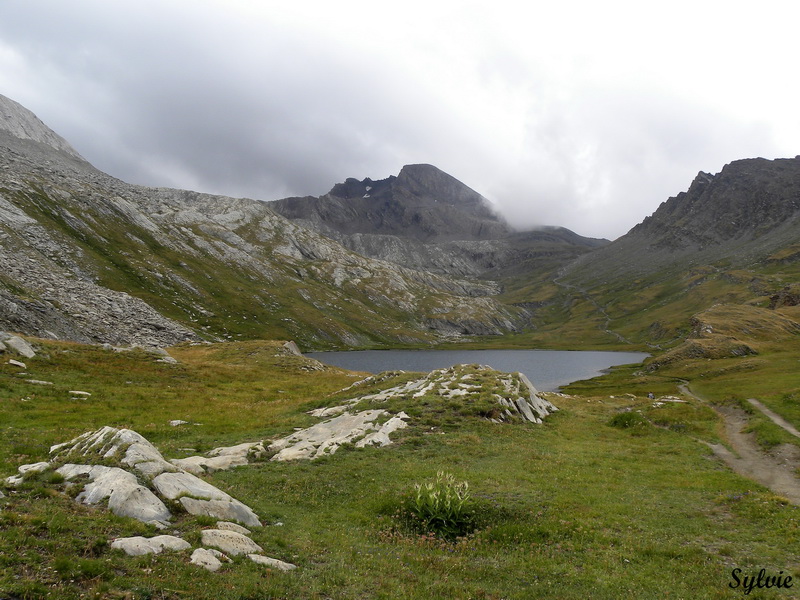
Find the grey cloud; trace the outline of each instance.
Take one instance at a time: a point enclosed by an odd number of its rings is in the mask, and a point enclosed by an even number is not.
[[[660,202],[686,188],[698,170],[717,171],[727,162],[753,155],[778,156],[773,125],[738,119],[686,91],[644,82],[578,78],[557,71],[570,61],[548,63],[556,54],[519,53],[501,29],[490,29],[488,22],[470,22],[468,13],[459,13],[457,36],[448,38],[447,18],[406,37],[404,15],[352,19],[323,27],[265,16],[249,20],[232,11],[243,3],[138,1],[134,2],[30,0],[0,4],[0,61],[14,61],[13,77],[0,74],[1,92],[26,105],[99,168],[128,181],[266,199],[323,193],[348,176],[384,178],[408,163],[431,162],[493,200],[512,222],[523,225],[564,225],[584,235],[617,237],[653,211]],[[447,42],[440,49],[435,33]]]

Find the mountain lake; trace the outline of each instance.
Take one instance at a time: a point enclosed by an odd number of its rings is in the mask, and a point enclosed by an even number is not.
[[[642,362],[650,354],[639,352],[593,351],[513,350],[368,350],[358,351],[311,352],[303,354],[327,364],[351,370],[373,373],[394,370],[426,372],[459,364],[482,364],[504,372],[523,372],[539,391],[555,391],[572,382],[593,378],[601,374],[612,366]]]

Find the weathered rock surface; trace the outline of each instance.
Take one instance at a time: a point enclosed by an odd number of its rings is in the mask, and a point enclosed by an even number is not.
[[[68,481],[82,475],[88,476],[89,481],[75,499],[87,505],[95,505],[104,500],[108,500],[108,508],[115,514],[132,518],[145,522],[167,522],[172,515],[165,505],[151,490],[139,483],[135,474],[120,468],[97,465],[86,465],[66,464],[56,471]]]
[[[199,548],[192,553],[190,561],[193,564],[200,566],[214,573],[222,567],[222,563],[221,559],[228,559],[223,553],[213,549]]]
[[[165,460],[159,451],[147,440],[135,431],[107,426],[92,432],[87,432],[66,443],[54,445],[50,450],[51,461],[19,467],[19,475],[5,480],[11,485],[17,485],[28,471],[44,470],[56,464],[58,472],[69,482],[81,477],[89,480],[76,498],[80,502],[93,505],[107,499],[109,509],[116,514],[163,526],[173,515],[159,496],[171,501],[178,500],[190,514],[205,515],[228,521],[237,521],[251,527],[257,527],[261,524],[256,514],[248,507],[221,490]],[[119,467],[94,464],[99,461],[118,461]]]
[[[233,531],[244,535],[248,535],[252,532],[250,530],[236,523],[224,521],[219,521],[216,525],[216,529],[223,530]]]
[[[110,545],[111,549],[116,549],[124,551],[128,556],[137,556],[147,554],[158,554],[166,550],[179,551],[185,550],[191,547],[189,543],[182,539],[171,535],[161,535],[150,538],[146,538],[142,536],[138,536],[126,538],[119,538],[112,541]]]
[[[33,358],[36,356],[36,352],[30,344],[21,337],[0,332],[0,342],[4,344],[5,349],[9,349],[26,358]]]
[[[246,505],[234,499],[228,500],[205,500],[192,498],[187,496],[180,498],[179,502],[189,514],[200,516],[207,516],[219,519],[230,520],[239,522],[249,527],[260,527],[261,523],[257,515]]]
[[[216,448],[208,452],[206,456],[194,456],[181,459],[171,459],[172,464],[197,475],[207,472],[213,472],[219,470],[227,470],[231,468],[248,464],[251,459],[257,459],[263,456],[266,451],[262,442],[247,442],[230,447],[224,447]]]
[[[283,571],[288,571],[296,569],[296,565],[261,555],[255,554],[247,554],[247,557],[255,563]]]
[[[376,421],[390,414],[383,410],[369,410],[352,414],[348,412],[273,442],[268,449],[276,453],[270,460],[281,461],[317,458],[326,454],[333,454],[342,444],[353,443],[358,447],[369,445],[385,445],[390,443],[388,434],[408,425],[399,417],[393,417],[381,424]]]
[[[249,538],[241,533],[227,530],[211,529],[202,531],[202,545],[214,547],[226,554],[235,556],[247,554],[262,553],[263,549]]]
[[[182,496],[188,496],[194,498],[209,500],[217,500],[230,501],[231,497],[214,486],[189,473],[171,473],[167,472],[159,475],[153,479],[152,484],[161,496],[174,500]]]

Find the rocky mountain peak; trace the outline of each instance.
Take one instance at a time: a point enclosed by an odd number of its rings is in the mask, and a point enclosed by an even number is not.
[[[374,235],[390,235],[423,242],[496,239],[508,236],[511,232],[506,223],[497,215],[484,197],[455,178],[429,164],[404,165],[399,175],[380,180],[349,178],[333,187],[329,193],[321,197],[289,198],[272,202],[272,207],[286,218],[299,220],[332,236],[363,234]]]
[[[395,185],[418,197],[430,197],[436,202],[444,202],[450,204],[463,206],[488,207],[488,202],[484,197],[455,178],[432,165],[425,164],[404,165],[398,176]]]
[[[736,238],[753,239],[800,217],[800,158],[771,160],[756,158],[735,161],[727,165],[716,175],[700,172],[687,191],[679,194],[663,203],[655,213],[630,232],[664,235],[668,231],[704,245]]]
[[[41,143],[81,160],[85,160],[68,142],[45,125],[35,114],[18,103],[0,94],[0,131],[5,131],[18,138]]]

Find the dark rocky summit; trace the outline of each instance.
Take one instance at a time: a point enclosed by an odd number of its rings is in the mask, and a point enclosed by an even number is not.
[[[585,282],[608,282],[620,278],[637,277],[664,269],[683,269],[688,266],[711,265],[723,261],[727,267],[745,267],[775,259],[772,255],[800,242],[800,157],[790,159],[769,160],[761,158],[738,160],[727,165],[716,175],[700,172],[687,190],[661,204],[657,211],[610,245],[577,261],[568,269]]]
[[[562,264],[608,242],[603,240],[582,237],[564,228],[550,227],[524,232],[515,231],[495,210],[487,199],[458,180],[431,165],[417,164],[404,166],[399,174],[379,181],[349,179],[334,186],[328,194],[320,197],[288,198],[270,203],[277,212],[296,222],[313,228],[359,254],[395,263],[406,267],[455,276],[499,279],[525,271],[533,278],[552,268],[554,262]]]

